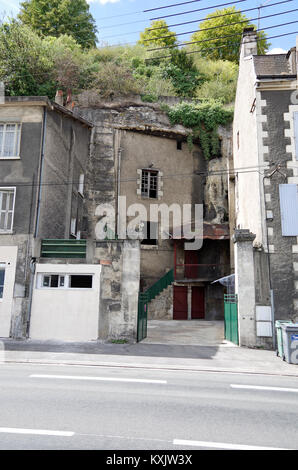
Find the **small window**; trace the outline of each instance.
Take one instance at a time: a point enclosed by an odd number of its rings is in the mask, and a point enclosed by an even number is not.
[[[20,137],[21,125],[16,123],[0,123],[0,158],[15,158],[19,157]]]
[[[37,281],[37,288],[58,289],[72,289],[76,288],[87,289],[92,289],[93,285],[93,275],[75,274],[39,274]],[[0,267],[0,293],[1,291],[1,269]]]
[[[42,287],[51,288],[55,288],[64,287],[64,281],[65,277],[60,275],[53,274],[51,275],[44,275],[43,278]]]
[[[92,284],[93,276],[91,275],[70,275],[70,288],[92,288]]]
[[[177,150],[182,150],[182,141],[177,141]]]
[[[142,241],[141,242],[142,245],[147,245],[156,246],[158,243],[158,224],[155,222],[145,222],[143,231],[144,237]]]
[[[157,198],[158,196],[158,171],[148,170],[142,170],[142,181],[141,192],[143,197],[152,198]]]
[[[83,197],[84,195],[84,181],[85,175],[83,174],[81,174],[79,180],[79,187],[78,191]]]
[[[4,288],[5,274],[5,266],[4,264],[0,264],[0,301],[3,297]]]
[[[15,200],[15,189],[10,189],[2,188],[0,191],[0,232],[4,232],[11,231],[13,227],[14,202]]]

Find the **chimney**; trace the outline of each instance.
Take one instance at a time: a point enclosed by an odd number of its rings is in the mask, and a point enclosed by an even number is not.
[[[61,90],[57,90],[55,98],[55,103],[56,103],[61,106],[63,106],[64,102],[63,95],[63,91]]]
[[[291,74],[295,75],[297,72],[297,60],[296,47],[294,47],[290,49],[287,54],[287,58],[289,66],[290,74]]]
[[[257,32],[255,31],[253,26],[245,28],[244,27],[241,45],[240,59],[253,55],[257,55],[258,51],[257,50]]]

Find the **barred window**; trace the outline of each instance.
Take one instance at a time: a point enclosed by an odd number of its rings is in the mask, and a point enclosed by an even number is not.
[[[20,124],[12,123],[7,124],[5,123],[0,123],[0,158],[19,157],[20,138],[21,126]]]
[[[142,179],[141,192],[143,197],[153,198],[157,198],[158,196],[158,171],[148,170],[142,170]]]

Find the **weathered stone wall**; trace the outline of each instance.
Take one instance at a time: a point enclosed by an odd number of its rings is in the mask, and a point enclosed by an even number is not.
[[[222,156],[206,161],[197,142],[191,152],[186,143],[186,139],[191,130],[179,125],[172,126],[165,112],[161,109],[159,104],[143,103],[140,98],[135,97],[107,102],[102,102],[95,96],[80,96],[80,106],[75,110],[84,118],[94,123],[93,138],[88,175],[89,184],[86,208],[89,224],[87,233],[90,238],[95,238],[95,228],[98,218],[95,214],[96,207],[101,204],[109,203],[114,207],[117,221],[117,195],[126,195],[130,204],[140,202],[145,204],[154,202],[170,204],[174,203],[205,204],[205,221],[219,223],[228,222],[228,188],[227,163],[231,153],[231,127],[219,128],[219,135],[221,139]],[[151,285],[173,267],[173,245],[167,241],[160,240],[158,247],[141,249],[141,273],[145,287]],[[147,167],[152,163],[164,174],[162,196],[158,201],[146,200],[137,195],[137,169]],[[176,139],[183,141],[182,152],[176,149]]]
[[[99,318],[99,339],[104,340],[121,339],[125,339],[131,342],[135,342],[137,338],[138,295],[139,291],[140,273],[140,250],[138,241],[117,241],[101,242],[99,241],[95,243],[94,256],[94,262],[101,263],[102,267]]]
[[[170,285],[165,289],[154,299],[149,303],[148,308],[148,320],[169,320],[173,319],[173,285]]]

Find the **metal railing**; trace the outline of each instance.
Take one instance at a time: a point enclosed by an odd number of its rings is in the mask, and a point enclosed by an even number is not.
[[[199,279],[214,280],[221,277],[225,275],[229,272],[230,268],[230,264],[176,264],[176,279]]]
[[[71,239],[70,240],[64,239],[43,239],[41,243],[41,257],[48,258],[86,258],[87,241],[82,239],[81,240]]]
[[[173,269],[169,271],[165,274],[165,275],[149,288],[141,295],[146,296],[147,301],[149,302],[155,298],[158,295],[165,289],[174,282],[174,271]]]

